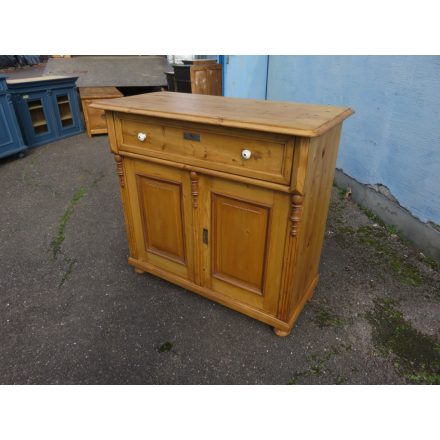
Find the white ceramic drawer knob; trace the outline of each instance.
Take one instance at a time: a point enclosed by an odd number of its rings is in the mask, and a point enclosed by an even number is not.
[[[245,149],[243,150],[242,150],[241,154],[243,159],[246,160],[250,159],[250,158],[252,154],[250,150]]]
[[[142,142],[144,142],[147,137],[147,134],[145,133],[139,132],[137,135],[138,140]]]

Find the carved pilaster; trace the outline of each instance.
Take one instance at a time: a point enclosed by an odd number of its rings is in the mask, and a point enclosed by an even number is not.
[[[198,207],[198,180],[199,178],[196,172],[194,172],[194,171],[190,173],[191,185],[191,191],[193,207],[196,208]]]
[[[122,157],[119,155],[114,155],[114,158],[116,162],[117,173],[119,177],[120,186],[123,187],[125,186],[124,173],[124,171],[122,161]]]
[[[299,224],[301,220],[304,196],[299,193],[294,193],[291,197],[291,210],[289,218],[291,222],[291,227],[290,232],[291,236],[296,236],[297,234]]]

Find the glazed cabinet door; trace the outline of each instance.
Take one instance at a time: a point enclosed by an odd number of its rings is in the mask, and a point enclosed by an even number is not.
[[[124,166],[126,170],[128,197],[133,226],[132,231],[136,245],[136,253],[134,257],[141,261],[170,273],[191,281],[194,279],[193,249],[193,229],[191,195],[189,173],[179,169],[133,159],[124,159]]]
[[[228,297],[275,315],[277,311],[283,260],[284,245],[288,216],[288,195],[263,188],[217,178],[203,177],[200,187],[204,206],[204,213],[202,223],[202,282],[204,286]]]
[[[82,130],[82,124],[80,118],[80,114],[78,100],[75,89],[71,88],[57,90],[52,92],[51,96],[52,100],[52,104],[56,114],[56,121],[60,135],[65,135],[77,132],[81,128]]]
[[[41,145],[57,137],[57,128],[51,103],[51,97],[47,91],[45,92],[34,92],[27,94],[14,95],[14,105],[16,109],[18,119],[27,145],[31,147]]]

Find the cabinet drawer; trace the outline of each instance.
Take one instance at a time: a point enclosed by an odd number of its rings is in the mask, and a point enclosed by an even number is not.
[[[196,124],[174,123],[167,121],[144,117],[120,115],[115,117],[116,129],[119,150],[136,153],[232,173],[283,184],[289,184],[292,164],[293,146],[293,141],[283,136],[233,129],[224,129]],[[247,160],[242,157],[243,150],[249,150],[251,154]],[[137,134],[146,134],[145,140],[140,141]]]

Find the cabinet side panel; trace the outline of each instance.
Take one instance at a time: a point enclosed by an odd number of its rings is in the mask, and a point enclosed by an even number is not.
[[[302,209],[302,214],[297,237],[298,241],[296,249],[297,256],[294,269],[292,296],[289,302],[289,316],[291,316],[311,285],[315,281],[318,271],[326,223],[339,143],[341,128],[341,123],[322,136],[310,140],[310,148],[308,156],[306,175],[304,186],[304,201]]]
[[[94,132],[105,133],[107,132],[107,127],[105,111],[91,107],[90,106],[93,102],[93,100],[84,100],[83,103],[84,114],[87,114],[87,118],[86,120],[88,125],[87,129],[92,135]]]

